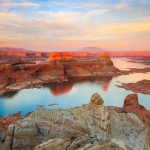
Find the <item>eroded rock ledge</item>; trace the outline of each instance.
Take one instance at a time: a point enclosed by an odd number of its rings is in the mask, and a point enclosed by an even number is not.
[[[150,150],[149,138],[150,128],[150,112],[138,103],[138,99],[136,94],[132,94],[126,97],[123,108],[110,107],[106,107],[102,105],[103,101],[101,97],[96,92],[91,98],[91,100],[89,104],[69,109],[60,109],[50,110],[42,108],[37,111],[32,113],[28,116],[22,120],[10,125],[7,130],[7,134],[3,132],[3,134],[6,134],[5,140],[3,140],[5,150],[52,150],[75,150],[79,149],[90,150]]]
[[[0,65],[0,75],[1,73],[0,80],[0,95],[10,91],[18,91],[25,88],[30,88],[43,85],[43,84],[60,82],[67,81],[71,78],[76,78],[97,77],[112,77],[119,74],[120,72],[118,69],[113,66],[113,62],[108,58],[101,58],[101,60],[92,62],[90,61],[84,61],[70,62],[60,63],[62,62],[56,63],[43,64],[33,65],[28,65],[24,64],[20,65],[4,64]]]
[[[121,86],[119,85],[116,86],[129,90],[130,90],[137,93],[150,94],[150,80],[141,80],[143,81],[139,81],[135,83],[122,83]]]

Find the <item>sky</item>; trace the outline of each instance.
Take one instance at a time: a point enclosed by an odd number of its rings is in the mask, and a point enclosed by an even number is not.
[[[150,51],[150,0],[0,0],[0,47],[18,47],[35,50],[54,50],[63,49],[67,50],[74,49],[79,49],[83,47],[100,47],[107,50],[118,51],[126,50],[139,51]]]

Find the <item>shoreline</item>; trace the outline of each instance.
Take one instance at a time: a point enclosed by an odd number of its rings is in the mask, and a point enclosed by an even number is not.
[[[42,88],[40,87],[52,84],[60,84],[67,83],[71,81],[75,81],[76,82],[81,81],[92,80],[90,81],[97,79],[97,80],[106,79],[112,79],[114,77],[118,77],[122,75],[126,75],[134,73],[145,73],[150,72],[150,68],[137,69],[131,68],[131,69],[126,71],[124,70],[119,70],[119,72],[118,72],[114,75],[98,75],[88,76],[90,75],[84,76],[77,76],[67,77],[63,77],[62,81],[61,79],[60,79],[48,81],[44,81],[37,79],[25,82],[20,82],[12,84],[11,84],[8,86],[2,86],[1,84],[0,89],[0,96],[2,96],[8,93],[18,92],[19,91],[23,89]],[[127,89],[123,87],[125,86],[121,86],[117,85],[115,86],[121,87],[125,89]],[[133,84],[135,84],[134,82]],[[136,92],[135,90],[134,92]],[[150,94],[149,92],[148,94]]]
[[[123,88],[127,90],[131,90],[132,92],[146,94],[150,95],[150,80],[143,80],[139,81],[135,83],[123,83],[120,85],[115,85],[118,87]]]
[[[2,74],[0,80],[0,96],[2,96],[5,94],[12,92],[17,92],[23,89],[26,89],[39,88],[48,84],[54,84],[65,83],[70,82],[70,80],[80,81],[90,79],[110,78],[117,77],[122,75],[126,75],[134,73],[145,73],[150,72],[150,68],[149,67],[140,69],[130,68],[130,70],[120,70],[115,67],[114,67],[113,63],[110,58],[101,58],[101,60],[93,62],[76,62],[54,63],[45,64],[31,65],[25,65],[27,64],[13,66],[13,65],[8,64],[3,66],[0,66],[0,71]]]
[[[114,67],[112,62],[109,58],[105,59],[104,58],[100,61],[90,62],[68,62],[63,64],[61,63],[52,64],[54,63],[35,65],[30,65],[14,66],[10,65],[2,66],[0,68],[1,75],[0,82],[0,95],[4,94],[4,93],[13,91],[18,91],[22,89],[35,87],[37,86],[41,86],[50,83],[61,83],[66,82],[73,78],[77,80],[81,79],[107,77],[112,77],[118,75],[120,72],[120,70]]]
[[[1,148],[3,145],[6,149],[17,148],[23,149],[27,147],[30,150],[43,150],[44,147],[47,150],[53,149],[52,146],[63,148],[63,147],[68,148],[70,147],[73,150],[77,148],[86,148],[86,145],[89,143],[91,148],[97,146],[102,146],[106,148],[110,148],[113,150],[113,148],[121,148],[117,142],[113,147],[109,147],[109,144],[114,142],[113,138],[121,142],[123,146],[132,150],[138,148],[148,150],[150,145],[149,136],[150,138],[150,121],[148,116],[150,116],[150,111],[145,108],[139,104],[137,94],[130,94],[125,98],[123,107],[103,106],[104,101],[98,93],[94,93],[91,98],[89,104],[83,105],[79,107],[70,108],[66,109],[56,109],[52,110],[41,108],[35,112],[31,112],[28,116],[24,117],[20,117],[20,112],[16,113],[11,117],[5,117],[1,119],[0,137],[2,143]],[[91,136],[94,141],[98,141],[95,143],[91,143]],[[130,141],[134,136],[135,140]],[[66,138],[69,142],[66,143]],[[123,136],[125,138],[120,138]]]
[[[74,82],[87,81],[98,80],[105,79],[110,80],[114,77],[112,76],[79,76],[75,77],[71,77],[67,78],[67,81],[62,80],[61,82],[61,80],[57,81],[47,81],[47,82],[39,80],[40,81],[36,80],[35,81],[37,82],[32,81],[31,83],[31,81],[20,83],[11,84],[11,85],[4,88],[0,88],[0,96],[2,96],[8,93],[13,93],[14,91],[14,93],[19,91],[23,89],[41,88],[41,87],[53,84],[60,84]]]

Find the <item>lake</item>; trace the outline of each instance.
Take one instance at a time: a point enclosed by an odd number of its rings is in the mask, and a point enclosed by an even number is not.
[[[85,81],[79,81],[77,82],[73,81],[67,82],[63,84],[51,84],[51,85],[39,88],[27,89],[20,90],[19,92],[11,94],[7,94],[3,96],[0,97],[0,115],[10,115],[18,111],[23,111],[22,114],[24,115],[29,112],[37,109],[37,105],[45,105],[43,106],[50,109],[59,108],[68,108],[76,106],[79,106],[83,104],[87,104],[90,100],[91,95],[96,92],[98,92],[104,100],[104,105],[106,106],[110,105],[117,106],[123,106],[124,100],[127,95],[134,92],[128,91],[122,88],[115,86],[120,84],[120,82],[126,83],[131,82],[136,82],[145,79],[149,79],[150,81],[150,73],[133,73],[133,74],[118,76],[120,77],[115,77],[111,79],[109,78],[96,79]],[[129,68],[142,68],[149,67],[143,64],[127,62],[127,58],[112,58],[112,60],[117,68],[126,70]],[[146,108],[150,109],[150,95],[142,94],[138,94],[140,104],[144,105]],[[58,105],[51,106],[47,106],[50,104],[56,104]]]

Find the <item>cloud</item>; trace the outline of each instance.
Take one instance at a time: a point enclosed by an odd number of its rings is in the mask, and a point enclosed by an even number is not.
[[[120,2],[122,3],[118,3],[115,5],[115,9],[118,10],[124,10],[128,11],[129,7],[130,8],[132,7],[128,4],[130,3],[124,2]]]
[[[23,1],[9,0],[5,0],[7,1],[3,0],[1,1],[0,2],[0,7],[1,11],[9,11],[10,9],[17,8],[29,8],[38,7],[41,5],[38,3],[27,1]]]
[[[15,13],[0,13],[0,28],[4,30],[1,30],[0,33],[6,36],[9,36],[14,35],[18,37],[18,36],[22,36],[26,38],[28,37],[29,38],[34,37],[39,38],[43,37],[51,39],[52,38],[61,38],[59,39],[66,38],[70,38],[83,35],[85,34],[83,30],[74,22],[73,17],[79,16],[78,15],[78,14],[71,12],[64,13],[60,12],[55,14],[53,13],[51,13],[45,17],[33,19],[28,19]]]
[[[135,6],[128,0],[126,2],[112,3],[101,3],[98,1],[93,0],[93,2],[89,1],[85,4],[82,2],[77,0],[75,3],[68,3],[65,1],[60,2],[56,1],[44,1],[37,2],[25,0],[18,1],[14,0],[0,0],[0,39],[2,41],[10,41],[17,42],[21,40],[27,43],[26,41],[32,41],[35,39],[34,43],[41,41],[45,39],[50,41],[57,40],[81,40],[92,41],[96,40],[103,41],[107,40],[112,41],[116,40],[117,41],[124,40],[124,43],[130,43],[137,40],[139,42],[146,44],[149,38],[150,32],[150,23],[149,10],[144,4],[140,6],[136,4]],[[2,8],[8,11],[3,11],[1,8]],[[123,43],[118,45],[124,45]],[[114,44],[113,46],[118,44]],[[145,42],[142,41],[145,40]]]
[[[144,34],[149,34],[150,32],[149,25],[150,27],[150,21],[142,21],[124,22],[122,23],[118,21],[119,22],[109,21],[104,22],[92,18],[96,16],[102,11],[96,12],[92,11],[85,14],[83,14],[76,12],[56,12],[58,13],[51,12],[47,13],[41,12],[37,13],[39,14],[38,18],[31,19],[18,15],[20,14],[12,13],[0,13],[0,29],[4,30],[0,30],[0,34],[6,36],[10,37],[15,36],[18,38],[33,38],[62,39],[78,39],[82,40],[84,39],[88,40],[109,39],[117,38],[120,36],[128,35],[128,36],[139,33],[144,32]]]
[[[100,24],[96,27],[92,29],[91,28],[91,33],[99,35],[103,34],[110,35],[128,35],[140,32],[144,32],[149,34],[150,32],[150,21],[144,21],[142,22],[128,22],[124,23],[118,22],[112,22]]]

